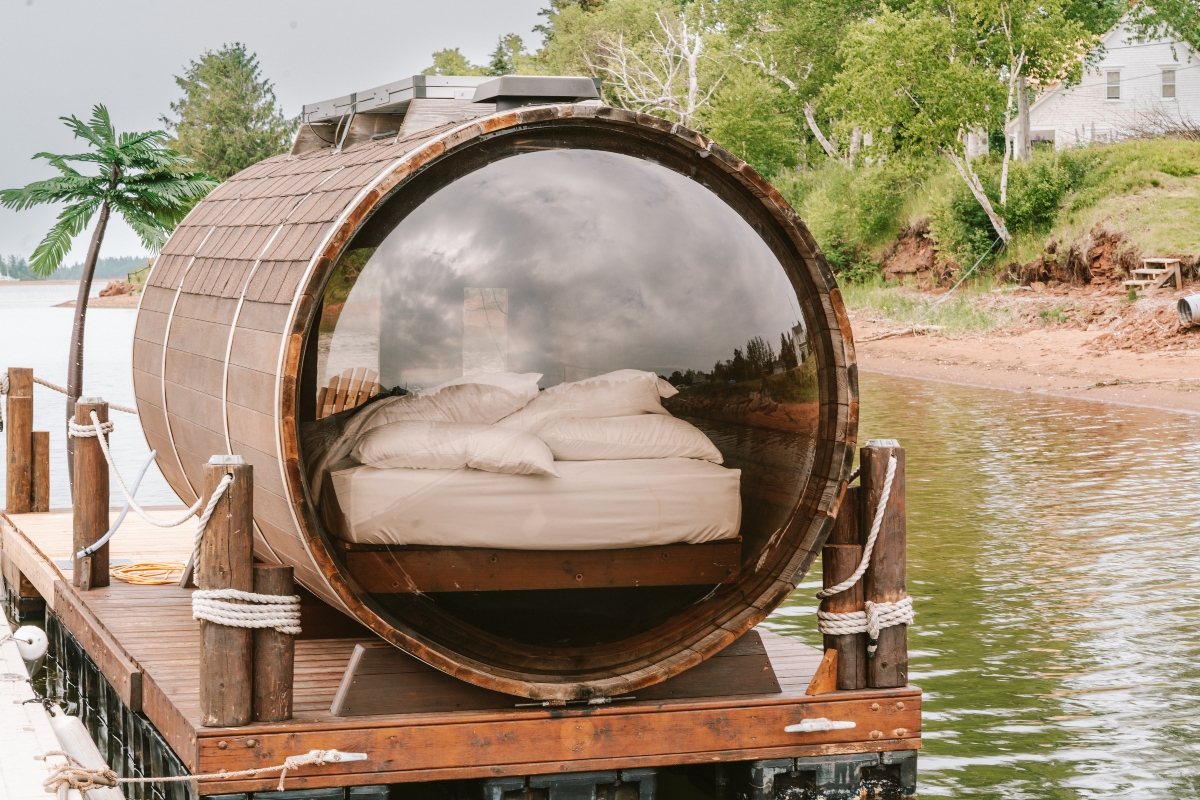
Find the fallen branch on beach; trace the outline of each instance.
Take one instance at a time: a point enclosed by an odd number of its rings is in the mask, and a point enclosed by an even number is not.
[[[935,325],[915,325],[887,332],[864,339],[863,342],[870,342],[903,336],[937,332],[941,330],[941,326]]]

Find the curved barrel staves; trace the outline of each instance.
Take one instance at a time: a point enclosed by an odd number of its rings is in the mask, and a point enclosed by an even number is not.
[[[201,485],[201,468],[212,453],[239,454],[254,467],[257,558],[293,565],[299,582],[397,646],[450,674],[498,691],[542,699],[573,699],[625,693],[670,677],[707,658],[762,620],[799,582],[824,540],[849,473],[857,431],[857,378],[848,320],[832,275],[811,236],[781,195],[745,164],[704,137],[655,117],[582,103],[521,108],[350,147],[272,158],[233,176],[200,204],[169,240],[148,279],[135,333],[134,378],[140,419],[166,480],[186,499]],[[367,238],[377,241],[443,188],[506,159],[555,150],[621,153],[657,165],[706,188],[758,233],[782,268],[815,360],[820,399],[806,469],[769,536],[746,536],[742,571],[625,634],[608,633],[562,646],[520,640],[483,619],[467,597],[441,600],[417,593],[393,602],[365,590],[351,573],[310,492],[299,427],[316,418],[316,360],[324,293],[340,260]]]

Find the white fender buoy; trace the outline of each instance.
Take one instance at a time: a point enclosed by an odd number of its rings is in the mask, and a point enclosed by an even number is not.
[[[48,638],[42,629],[32,626],[21,626],[13,635],[14,642],[30,676],[34,676],[41,667],[48,648]]]

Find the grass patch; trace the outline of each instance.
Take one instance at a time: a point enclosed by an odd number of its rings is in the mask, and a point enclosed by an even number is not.
[[[1008,312],[980,307],[978,301],[996,286],[991,277],[982,277],[965,283],[948,299],[934,307],[944,295],[923,295],[906,288],[886,283],[881,279],[860,283],[842,285],[841,290],[845,303],[851,309],[870,312],[901,325],[938,325],[946,335],[988,332],[1005,326],[1012,321]]]

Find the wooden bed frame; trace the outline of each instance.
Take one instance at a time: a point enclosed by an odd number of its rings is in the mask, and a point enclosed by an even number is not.
[[[347,570],[367,593],[424,593],[705,585],[715,585],[735,578],[741,573],[742,537],[699,544],[686,543],[647,547],[595,550],[526,550],[408,545],[400,546],[352,543],[329,475],[322,482],[322,511],[327,529],[336,537],[335,548]]]

